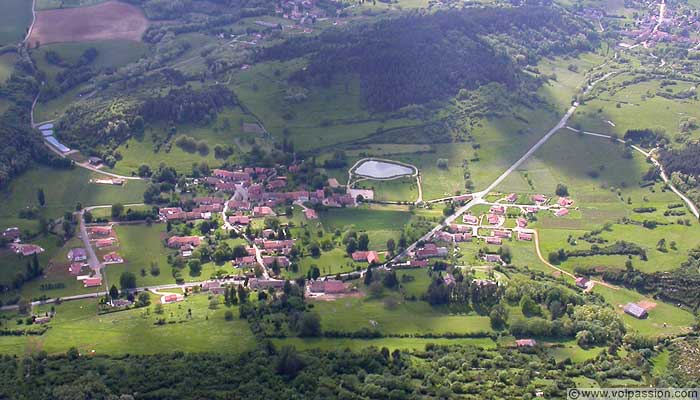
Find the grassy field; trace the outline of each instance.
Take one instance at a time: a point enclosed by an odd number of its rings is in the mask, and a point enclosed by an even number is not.
[[[675,81],[675,85],[662,87],[659,79],[626,86],[622,86],[622,81],[634,78],[629,74],[622,74],[609,81],[605,85],[614,92],[605,92],[583,105],[570,122],[570,124],[579,124],[584,130],[609,134],[615,133],[621,136],[629,129],[663,127],[669,136],[673,137],[679,134],[679,123],[683,117],[697,117],[698,101],[692,98],[684,99],[669,99],[656,95],[657,92],[665,92],[669,90],[673,93],[678,93],[690,89],[693,84],[689,82]],[[689,132],[692,137],[700,137],[700,129]],[[613,125],[606,121],[612,121]]]
[[[78,201],[84,206],[120,203],[125,204],[142,202],[146,183],[141,181],[127,181],[124,186],[101,185],[90,183],[90,179],[95,178],[96,174],[80,168],[69,170],[57,170],[44,167],[36,167],[26,172],[14,180],[7,189],[0,193],[0,201],[4,205],[0,209],[0,227],[17,226],[23,229],[35,230],[38,225],[37,220],[18,219],[18,213],[25,208],[38,207],[37,191],[41,188],[45,192],[46,206],[40,209],[41,214],[48,218],[57,218],[61,216],[67,211],[74,211]]]
[[[7,53],[0,56],[0,84],[4,83],[11,75],[14,68],[14,64],[17,58],[16,54],[12,53]]]
[[[62,8],[69,8],[89,6],[99,4],[108,0],[36,0],[36,6],[37,10],[44,10]]]
[[[249,151],[252,146],[250,140],[254,143],[262,143],[262,138],[258,135],[251,133],[244,133],[242,129],[242,122],[253,122],[250,116],[245,115],[240,108],[228,108],[217,116],[217,120],[206,126],[178,125],[178,132],[170,141],[176,140],[179,135],[186,135],[206,142],[209,146],[210,151],[206,154],[195,152],[187,152],[172,143],[170,150],[166,151],[164,147],[158,152],[154,152],[153,141],[156,136],[163,137],[167,135],[167,127],[154,127],[153,130],[148,130],[142,138],[131,138],[118,148],[123,157],[116,165],[113,171],[117,173],[128,174],[137,170],[141,164],[146,164],[156,169],[161,161],[174,168],[181,173],[191,173],[192,164],[205,161],[212,167],[219,165],[226,160],[215,159],[214,149],[215,145],[232,145],[238,154],[245,151]]]
[[[152,226],[140,225],[131,225],[117,226],[115,230],[119,243],[118,253],[124,258],[125,263],[106,266],[107,281],[111,284],[118,284],[121,273],[128,270],[136,275],[137,286],[143,286],[170,283],[175,283],[172,274],[172,268],[167,261],[167,252],[164,242],[165,224],[153,224]],[[157,276],[153,276],[150,271],[152,265],[156,265],[161,270]],[[147,273],[142,276],[142,268]]]
[[[235,75],[230,85],[244,104],[261,119],[269,132],[280,139],[287,133],[289,138],[299,150],[317,149],[366,137],[376,132],[378,128],[387,129],[395,127],[417,125],[417,121],[405,119],[391,119],[382,121],[382,116],[371,114],[362,108],[359,79],[355,77],[339,80],[328,87],[313,87],[308,91],[306,100],[296,103],[285,100],[285,94],[288,89],[287,78],[295,71],[304,67],[303,61],[295,60],[285,63],[270,63],[256,64],[251,68]]]
[[[343,231],[349,229],[354,229],[357,233],[366,232],[370,239],[370,249],[375,250],[386,250],[386,241],[390,238],[398,239],[399,234],[403,228],[412,218],[412,214],[408,212],[406,207],[373,205],[369,205],[356,208],[347,208],[331,209],[320,214],[320,219],[326,231],[332,233],[337,229]]]
[[[431,307],[428,303],[419,301],[414,302],[402,301],[393,309],[388,309],[382,300],[368,300],[360,298],[347,298],[334,301],[312,301],[314,311],[320,314],[323,329],[347,332],[353,332],[365,328],[370,329],[374,328],[385,334],[425,334],[463,333],[491,331],[489,317],[475,315],[464,315],[450,314],[442,309]]]
[[[283,339],[273,339],[272,341],[276,346],[281,347],[287,345],[293,346],[298,350],[308,350],[319,349],[324,350],[341,349],[346,348],[355,351],[370,347],[375,347],[379,348],[386,347],[391,351],[396,349],[403,350],[423,350],[427,344],[472,346],[487,349],[492,349],[496,347],[496,343],[492,340],[488,338],[463,338],[457,339],[435,338],[428,339],[420,338],[390,338],[368,339],[340,339],[324,338],[320,339],[287,338]]]
[[[32,2],[24,0],[4,0],[2,3],[2,14],[0,14],[0,46],[8,44],[22,41],[29,26],[32,20]]]
[[[381,201],[403,201],[414,202],[417,198],[418,192],[415,178],[401,178],[389,181],[367,180],[362,180],[355,185],[356,188],[374,189],[374,199]]]
[[[227,309],[238,315],[237,307],[228,308],[222,305],[214,310],[208,308],[209,302],[206,294],[187,297],[184,302],[164,306],[164,312],[161,316],[154,312],[153,306],[141,309],[135,309],[102,315],[97,314],[96,300],[84,300],[68,302],[56,307],[56,317],[49,323],[50,329],[42,336],[0,337],[0,352],[17,355],[42,350],[52,354],[65,352],[71,347],[76,347],[84,354],[149,354],[170,352],[177,350],[188,352],[205,352],[215,350],[221,352],[241,352],[254,345],[254,339],[246,321],[235,318],[231,321],[226,321],[223,316]],[[17,326],[14,317],[2,322],[9,328],[22,328]],[[163,325],[155,325],[157,318],[164,318],[167,322]],[[187,318],[188,309],[192,309],[192,318]],[[46,311],[49,307],[41,307],[37,311]],[[156,295],[151,295],[152,301],[156,301]]]
[[[98,51],[98,55],[91,65],[94,69],[100,71],[110,67],[116,69],[137,60],[147,53],[148,49],[144,43],[122,40],[107,40],[105,41],[96,41],[85,43],[61,43],[45,45],[31,51],[31,56],[37,68],[46,74],[49,80],[53,81],[58,73],[67,69],[65,68],[50,64],[46,61],[46,52],[55,51],[66,63],[75,64],[84,51],[90,48],[94,48]],[[47,102],[40,101],[35,108],[35,120],[41,121],[58,118],[74,103],[80,99],[79,95],[84,89],[80,85]]]
[[[656,337],[660,337],[674,335],[681,333],[689,332],[695,321],[693,314],[685,310],[663,302],[647,298],[640,294],[630,290],[622,288],[616,290],[598,285],[596,285],[593,291],[602,295],[607,302],[617,309],[627,327],[644,335]],[[622,307],[629,302],[638,302],[644,300],[657,302],[656,307],[648,311],[650,315],[644,319],[637,319],[623,312]]]

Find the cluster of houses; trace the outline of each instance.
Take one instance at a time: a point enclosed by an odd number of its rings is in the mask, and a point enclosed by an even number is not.
[[[98,250],[105,250],[117,246],[118,242],[113,229],[111,225],[94,225],[86,228],[90,241],[92,241]],[[115,264],[124,262],[123,258],[115,251],[111,251],[102,256],[102,261],[107,264]]]
[[[172,221],[187,221],[211,219],[213,214],[222,212],[224,208],[224,204],[225,200],[217,197],[200,197],[192,199],[196,205],[191,211],[186,211],[179,207],[169,207],[159,209],[159,217],[162,222]]]
[[[25,244],[21,243],[21,235],[19,227],[11,227],[5,229],[2,233],[2,237],[6,242],[10,242],[9,246],[12,251],[19,255],[24,256],[32,256],[36,254],[40,254],[44,252],[43,248],[37,245],[31,244]]]
[[[68,252],[67,256],[69,263],[69,267],[68,272],[72,275],[76,277],[76,279],[83,282],[84,287],[97,287],[102,285],[101,275],[99,273],[95,273],[89,268],[87,263],[88,259],[88,254],[85,248],[73,248]]]

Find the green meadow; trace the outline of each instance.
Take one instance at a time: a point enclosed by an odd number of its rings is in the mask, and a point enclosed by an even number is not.
[[[207,294],[188,296],[183,302],[163,305],[163,314],[157,314],[153,306],[99,315],[97,311],[97,301],[93,299],[67,302],[56,307],[56,316],[49,324],[49,330],[41,336],[0,337],[0,353],[20,355],[41,350],[53,354],[66,352],[70,347],[76,347],[83,354],[107,354],[111,355],[130,354],[152,354],[170,352],[176,350],[187,352],[210,352],[213,348],[220,352],[242,352],[254,345],[254,338],[246,321],[236,318],[227,322],[224,317],[226,310],[238,315],[237,307],[226,307],[222,304],[215,309],[210,308]],[[13,314],[4,314],[9,318],[0,322],[4,329],[21,329],[24,325],[17,325]],[[49,310],[49,306],[36,307],[35,312],[41,313]],[[158,297],[151,293],[151,303],[158,302]],[[156,324],[157,319],[165,319],[164,325]],[[191,309],[191,318],[187,315]]]
[[[32,3],[24,0],[4,0],[2,4],[2,14],[0,14],[0,46],[12,43],[16,43],[22,41],[32,20]]]
[[[387,306],[384,301],[360,298],[345,298],[333,301],[313,301],[313,310],[319,313],[323,329],[344,332],[353,332],[363,329],[375,329],[386,335],[417,334],[473,333],[491,331],[489,317],[474,314],[464,315],[448,313],[445,309],[431,307],[428,303],[420,301],[400,301],[394,306]]]

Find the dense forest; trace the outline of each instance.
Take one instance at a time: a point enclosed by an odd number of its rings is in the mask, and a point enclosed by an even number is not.
[[[554,8],[525,6],[517,8],[486,8],[430,13],[417,12],[390,19],[325,32],[316,37],[295,38],[265,50],[259,55],[263,59],[291,59],[308,55],[310,61],[308,67],[290,78],[300,84],[329,84],[336,76],[349,73],[360,75],[363,100],[372,111],[393,111],[410,104],[418,104],[455,95],[460,88],[473,89],[490,82],[498,82],[512,89],[525,77],[519,67],[534,63],[542,56],[566,54],[593,49],[597,36],[586,24]]]
[[[0,99],[10,104],[6,111],[0,115],[0,141],[3,145],[0,149],[0,187],[4,186],[14,177],[28,168],[33,162],[50,163],[54,162],[55,158],[46,148],[43,144],[39,133],[30,128],[30,112],[34,95],[38,90],[38,84],[33,75],[35,71],[27,53],[24,49],[17,49],[18,60],[10,77],[4,84],[0,85]]]
[[[445,399],[452,398],[475,399],[499,398],[504,399],[529,399],[541,390],[546,399],[566,397],[566,389],[574,386],[574,378],[585,377],[603,382],[608,379],[640,379],[651,370],[650,351],[635,352],[622,357],[614,345],[595,359],[574,365],[568,360],[557,362],[543,351],[502,348],[490,350],[458,346],[445,347],[428,344],[424,350],[409,352],[374,348],[353,352],[346,350],[299,352],[292,347],[276,347],[267,341],[258,349],[242,355],[220,354],[185,354],[177,352],[169,355],[106,357],[98,356],[80,356],[74,348],[65,355],[48,357],[44,352],[25,359],[6,357],[0,361],[0,397],[19,399],[172,399]]]

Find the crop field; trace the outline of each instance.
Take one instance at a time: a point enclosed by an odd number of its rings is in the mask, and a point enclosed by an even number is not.
[[[4,0],[2,3],[2,12],[0,15],[0,47],[12,43],[16,43],[22,41],[29,26],[32,20],[32,5],[31,1],[19,0]]]
[[[111,1],[92,6],[41,11],[37,12],[37,17],[35,25],[28,40],[35,48],[37,43],[43,44],[67,42],[74,42],[119,39],[135,41],[140,41],[148,25],[148,21],[141,10],[134,6],[116,1]]]
[[[306,99],[297,103],[285,99],[287,91],[291,90],[286,82],[289,75],[304,66],[301,61],[296,60],[285,63],[272,63],[258,64],[235,75],[230,86],[249,110],[260,118],[269,132],[281,139],[286,131],[288,136],[298,150],[318,149],[367,137],[380,129],[417,125],[417,121],[405,119],[391,119],[382,121],[380,116],[372,115],[361,106],[359,78],[338,80],[328,87],[312,87],[306,94]]]
[[[320,314],[323,329],[345,332],[353,332],[365,328],[370,329],[374,328],[385,334],[425,334],[485,332],[491,330],[489,318],[484,316],[450,314],[439,308],[434,308],[425,302],[413,302],[407,301],[401,302],[393,309],[388,309],[382,300],[369,300],[354,298],[346,298],[334,301],[313,301],[314,311]]]
[[[21,355],[28,352],[43,350],[51,354],[64,353],[71,347],[77,347],[82,354],[151,354],[167,352],[177,349],[186,352],[206,352],[214,348],[222,352],[241,352],[254,344],[254,339],[246,321],[236,318],[231,321],[225,321],[224,314],[228,309],[237,315],[237,307],[226,307],[222,304],[216,309],[210,309],[208,297],[204,294],[187,297],[184,302],[163,305],[163,314],[157,314],[153,306],[100,315],[97,314],[96,300],[83,300],[64,303],[56,307],[56,317],[49,323],[50,329],[41,336],[24,336],[20,338],[5,336],[0,338],[0,353]],[[23,326],[17,326],[14,318],[1,322],[9,328],[17,329]],[[161,326],[154,323],[161,317],[167,322]],[[47,306],[38,308],[38,312],[49,311]],[[157,296],[152,294],[151,303],[157,302]],[[191,317],[188,317],[188,309],[192,310]]]

